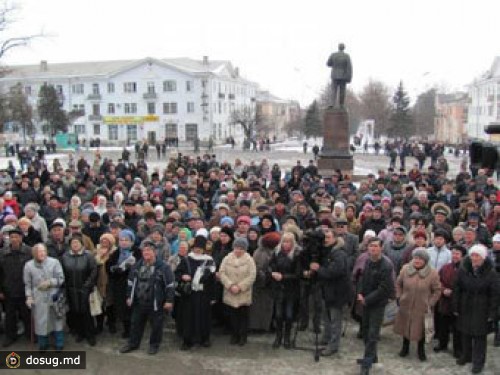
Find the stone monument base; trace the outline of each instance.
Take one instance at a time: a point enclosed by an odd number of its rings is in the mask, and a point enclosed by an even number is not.
[[[320,155],[318,162],[318,173],[323,177],[330,177],[333,175],[338,173],[337,170],[341,171],[343,175],[348,174],[352,176],[353,171],[354,167],[354,161],[351,155],[349,155],[346,157],[341,157],[333,155]]]
[[[348,114],[346,110],[342,108],[328,108],[325,112],[323,124],[324,140],[323,149],[319,156],[318,165],[318,171],[321,176],[326,177],[330,177],[339,170],[344,174],[352,175],[354,167],[353,157],[350,152],[349,145],[349,125]]]

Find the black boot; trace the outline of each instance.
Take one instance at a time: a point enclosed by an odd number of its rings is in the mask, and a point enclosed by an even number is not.
[[[124,330],[122,334],[122,338],[129,338],[130,334],[130,322],[124,320],[123,325]]]
[[[99,315],[96,318],[96,334],[99,334],[103,332],[104,318],[104,313]]]
[[[494,346],[496,347],[500,347],[500,327],[497,326],[495,331],[494,342]]]
[[[427,359],[425,351],[425,343],[424,339],[421,339],[418,343],[417,353],[420,361],[426,361]]]
[[[106,308],[106,313],[108,329],[111,334],[113,334],[117,332],[116,325],[116,320],[115,313],[113,307],[114,306],[110,306]]]
[[[399,356],[401,357],[405,357],[409,354],[409,350],[410,342],[408,339],[404,338],[403,339],[403,343],[400,353],[399,351]]]
[[[275,348],[275,349],[280,347],[281,345],[282,340],[283,336],[283,323],[281,322],[277,322],[276,327],[276,331],[275,340],[272,346]]]
[[[291,331],[292,323],[288,322],[285,324],[284,343],[284,348],[286,349],[290,349],[291,347]]]

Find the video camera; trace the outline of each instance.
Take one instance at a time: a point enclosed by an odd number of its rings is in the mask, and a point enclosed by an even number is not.
[[[308,268],[310,263],[317,263],[321,264],[323,259],[323,255],[322,251],[324,244],[325,235],[321,229],[315,229],[305,232],[303,243],[304,266]]]

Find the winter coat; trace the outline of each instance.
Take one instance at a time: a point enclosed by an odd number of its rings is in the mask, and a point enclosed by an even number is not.
[[[63,255],[61,263],[64,271],[65,281],[65,287],[67,295],[68,304],[71,311],[77,313],[84,313],[89,311],[89,296],[95,286],[97,277],[97,265],[95,260],[91,253],[84,249],[77,254],[70,250]]]
[[[225,304],[235,308],[242,306],[248,306],[252,304],[252,288],[256,278],[256,268],[254,260],[248,253],[244,253],[241,257],[237,257],[232,251],[223,260],[219,270],[220,279],[224,287],[223,300]],[[234,295],[230,290],[231,285],[236,285],[240,288],[240,292]]]
[[[296,247],[287,254],[280,250],[279,249],[273,254],[269,263],[270,272],[277,272],[281,273],[283,277],[281,281],[277,281],[272,278],[271,285],[274,299],[280,301],[285,300],[298,300],[299,296],[299,281],[301,274],[300,250]]]
[[[451,263],[451,252],[445,244],[441,249],[438,249],[434,246],[427,249],[430,257],[429,263],[432,267],[438,271],[446,264]]]
[[[466,257],[463,261],[458,273],[453,295],[453,309],[454,313],[458,314],[457,328],[462,333],[474,336],[486,335],[488,332],[488,321],[492,321],[496,316],[500,295],[498,275],[493,268],[491,261],[487,258],[479,269],[474,273],[470,258]]]
[[[405,241],[401,244],[397,244],[392,241],[385,243],[383,247],[383,253],[390,258],[393,263],[396,275],[399,275],[399,273],[403,264],[403,256],[406,250],[411,246]]]
[[[161,259],[157,258],[154,265],[154,271],[149,282],[151,287],[153,288],[152,295],[153,311],[160,311],[165,303],[173,303],[174,299],[174,276],[168,264]],[[144,264],[144,260],[142,259],[134,265],[128,277],[127,298],[133,301],[133,303],[138,303],[138,299],[135,294],[139,280],[139,273],[141,268]]]
[[[411,262],[403,267],[396,281],[396,297],[399,301],[399,309],[395,319],[394,332],[412,341],[418,341],[422,339],[424,334],[424,318],[429,308],[433,308],[439,299],[441,292],[441,287],[438,272],[428,264],[418,271]]]
[[[25,298],[25,292],[23,278],[24,266],[31,258],[31,249],[23,244],[19,250],[13,250],[9,247],[3,249],[0,255],[0,293],[4,294],[6,298]]]
[[[59,317],[55,314],[53,296],[57,294],[64,283],[64,274],[60,263],[56,258],[48,257],[42,262],[31,260],[26,263],[23,274],[26,298],[31,297],[34,301],[32,308],[34,327],[34,334],[46,336],[53,331],[63,331],[64,325],[64,321],[63,317]],[[37,289],[41,282],[46,280],[50,280],[51,286],[46,290]]]
[[[48,236],[48,230],[46,222],[37,212],[34,217],[31,220],[32,227],[36,230],[40,232],[43,242],[47,242]]]
[[[256,266],[256,279],[253,285],[253,302],[250,308],[249,315],[249,328],[259,330],[268,330],[271,324],[273,312],[273,297],[271,287],[271,274],[269,266],[269,263],[275,250],[274,248],[268,248],[263,246],[261,241],[259,241],[259,246],[253,255]]]
[[[442,294],[440,299],[438,303],[438,310],[440,314],[445,315],[452,315],[452,300],[454,284],[455,284],[458,273],[459,268],[461,264],[449,263],[441,268],[439,272],[440,279],[442,287],[442,290],[447,289],[452,290],[452,295],[448,296]]]
[[[35,244],[42,243],[43,241],[40,232],[33,228],[33,226],[30,226],[27,233],[23,233],[23,243],[31,247],[35,245]]]
[[[334,245],[327,249],[326,256],[322,258],[322,263],[317,272],[317,277],[320,284],[325,302],[328,307],[340,308],[352,301],[352,291],[350,279],[350,270],[349,259],[344,249],[344,241],[339,237]]]
[[[69,249],[70,248],[68,243],[65,239],[61,242],[56,242],[50,235],[49,238],[47,242],[46,242],[48,254],[51,257],[57,258],[60,262],[62,259],[62,257]]]
[[[343,245],[347,258],[349,270],[353,269],[355,261],[359,253],[359,240],[358,236],[350,233],[347,233],[341,237],[343,239],[344,245]]]
[[[365,264],[363,273],[361,277],[359,294],[361,294],[364,298],[364,308],[377,308],[384,307],[388,302],[389,298],[393,297],[394,293],[393,268],[392,264],[389,260],[382,256],[380,260],[374,262],[370,257]]]

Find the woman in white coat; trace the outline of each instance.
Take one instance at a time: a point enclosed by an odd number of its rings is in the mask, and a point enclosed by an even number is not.
[[[44,244],[38,244],[34,246],[32,251],[33,259],[26,263],[24,269],[24,279],[26,299],[26,304],[31,310],[34,326],[34,331],[37,336],[39,350],[44,351],[49,348],[49,337],[53,332],[55,341],[55,350],[62,351],[64,344],[64,314],[59,316],[54,305],[64,281],[64,274],[60,262],[55,258],[47,257],[47,249]]]

